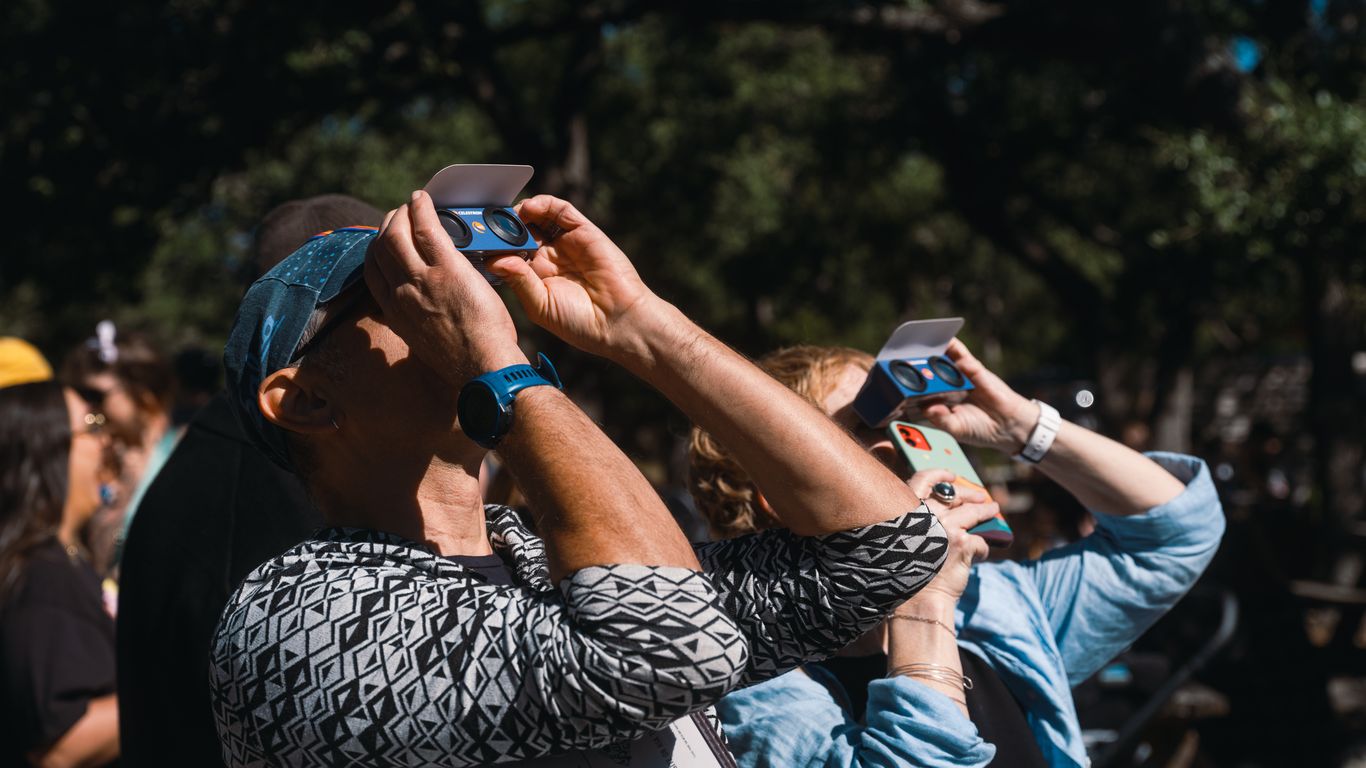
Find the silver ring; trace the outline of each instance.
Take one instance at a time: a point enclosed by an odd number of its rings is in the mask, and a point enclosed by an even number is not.
[[[945,482],[935,483],[931,490],[932,497],[944,504],[952,506],[957,499],[957,495],[956,488],[950,483]]]

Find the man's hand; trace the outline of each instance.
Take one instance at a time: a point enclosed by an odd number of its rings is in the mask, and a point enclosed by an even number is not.
[[[625,321],[632,311],[654,299],[625,254],[598,228],[568,202],[545,194],[522,201],[517,207],[518,216],[544,238],[530,263],[517,258],[502,258],[490,263],[487,268],[510,286],[533,322],[573,345],[588,352],[615,359],[634,340]]]
[[[973,356],[961,340],[953,339],[945,353],[974,385],[964,402],[953,405],[938,403],[927,406],[922,413],[933,425],[948,432],[963,443],[993,448],[1007,454],[1017,453],[1028,439],[1038,419],[1039,409],[1037,405],[1017,393]]]
[[[575,346],[618,363],[672,400],[682,411],[729,448],[791,530],[800,535],[822,535],[878,523],[907,513],[919,503],[904,484],[820,411],[699,328],[678,309],[648,290],[622,251],[568,202],[540,195],[520,203],[518,214],[545,239],[532,262],[506,257],[490,264],[490,271],[508,281],[533,321]]]
[[[441,225],[427,192],[414,192],[411,202],[389,212],[380,235],[371,243],[364,266],[364,278],[391,328],[403,338],[412,352],[456,387],[484,372],[528,361],[517,345],[516,328],[500,297],[463,255],[459,253]]]

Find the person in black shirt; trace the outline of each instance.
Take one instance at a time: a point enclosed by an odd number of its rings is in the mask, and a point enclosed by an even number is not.
[[[103,606],[99,582],[78,533],[100,505],[99,489],[109,446],[102,414],[92,413],[76,393],[50,380],[0,389],[0,766],[42,763],[102,765],[117,759],[119,751],[114,661],[114,626]]]
[[[223,392],[218,394],[198,413],[143,498],[129,532],[122,559],[118,627],[119,706],[124,765],[158,765],[170,754],[183,764],[201,766],[221,765],[220,749],[209,705],[209,649],[215,626],[231,592],[253,568],[301,540],[322,523],[296,476],[277,467],[247,440]],[[380,224],[381,212],[358,200],[338,194],[288,202],[267,214],[258,231],[255,262],[259,273],[270,269],[316,232],[351,225]]]

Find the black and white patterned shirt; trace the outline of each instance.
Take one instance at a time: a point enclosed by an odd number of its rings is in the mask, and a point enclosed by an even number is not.
[[[926,507],[875,525],[821,537],[802,537],[780,530],[696,547],[703,574],[679,567],[620,565],[581,568],[555,587],[550,581],[543,545],[508,507],[485,507],[491,544],[512,568],[516,585],[499,586],[414,542],[372,530],[328,529],[254,570],[227,603],[215,638],[210,675],[214,714],[225,761],[230,766],[292,765],[487,765],[605,746],[635,737],[710,706],[731,689],[771,678],[809,660],[824,658],[855,639],[932,578],[947,555],[944,531]]]

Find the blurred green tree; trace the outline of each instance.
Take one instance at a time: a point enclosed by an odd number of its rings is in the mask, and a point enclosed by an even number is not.
[[[1,192],[14,223],[0,270],[0,324],[55,351],[83,336],[100,315],[160,330],[170,343],[219,343],[242,285],[252,225],[270,206],[292,197],[339,190],[388,206],[449,161],[527,161],[539,169],[532,186],[578,202],[629,250],[652,286],[746,353],[801,341],[875,348],[898,320],[954,313],[968,317],[965,338],[1007,375],[1042,370],[1095,382],[1105,425],[1152,424],[1162,445],[1184,448],[1192,438],[1189,389],[1225,359],[1289,349],[1307,349],[1315,368],[1312,428],[1322,457],[1322,510],[1338,521],[1360,516],[1361,409],[1350,355],[1363,349],[1362,261],[1353,249],[1362,221],[1360,3],[1159,2],[1124,8],[1083,3],[940,1],[655,4],[640,0],[353,3],[133,2],[99,6],[52,0],[19,0],[0,8]],[[585,399],[614,404],[601,418],[640,455],[661,455],[683,422],[620,374],[557,349],[575,362]]]
[[[1242,556],[1281,590],[1268,595],[1261,666],[1238,677],[1258,681],[1305,644],[1282,582],[1297,575],[1325,575],[1364,508],[1366,335],[1366,142],[1366,5],[1360,0],[1169,0],[1132,4],[1026,0],[784,1],[508,0],[329,2],[11,0],[0,7],[0,196],[10,221],[0,259],[0,332],[27,336],[55,357],[106,316],[159,333],[168,344],[220,345],[250,269],[246,259],[256,220],[290,197],[342,191],[388,207],[448,162],[527,162],[538,168],[530,190],[570,197],[622,244],[653,288],[749,355],[799,341],[876,348],[901,319],[963,314],[966,339],[992,367],[1026,387],[1089,380],[1103,429],[1148,425],[1159,448],[1215,448],[1214,413],[1192,411],[1196,389],[1212,391],[1248,360],[1307,359],[1313,370],[1302,423],[1313,449],[1313,494],[1303,517],[1260,521],[1263,549]],[[626,375],[527,329],[527,343],[549,349],[580,400],[622,446],[665,476],[687,422]],[[1284,708],[1253,702],[1255,730],[1294,733],[1275,746],[1234,733],[1247,762],[1298,764],[1330,743],[1322,670],[1309,660],[1274,679],[1274,686],[1318,697],[1292,729],[1278,719]]]

